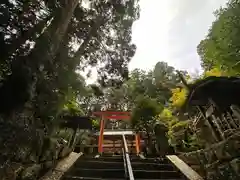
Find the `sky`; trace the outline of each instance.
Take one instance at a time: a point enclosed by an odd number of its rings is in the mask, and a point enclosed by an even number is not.
[[[144,70],[152,69],[158,61],[164,61],[177,69],[186,70],[192,73],[199,71],[201,71],[200,62],[196,47],[202,39],[206,36],[211,25],[215,18],[213,12],[221,6],[226,4],[227,0],[140,0],[140,19],[133,23],[132,32],[132,41],[137,47],[136,52],[129,65],[129,69],[140,68]]]

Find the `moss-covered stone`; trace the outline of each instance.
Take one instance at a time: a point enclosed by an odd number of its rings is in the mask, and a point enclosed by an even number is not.
[[[206,177],[207,180],[221,180],[221,177],[220,177],[215,174],[218,174],[218,170],[216,169],[211,169],[213,170],[209,170]]]
[[[38,175],[40,172],[42,168],[43,167],[39,164],[35,164],[31,166],[26,168],[22,173],[21,178],[23,180],[36,180],[38,176]]]
[[[181,159],[191,166],[192,165],[197,166],[199,167],[198,172],[201,172],[200,174],[205,176],[205,178],[211,180],[220,180],[231,179],[236,180],[240,179],[240,157],[239,159],[240,153],[240,134],[238,133],[235,134],[224,141],[221,142],[213,145],[209,148],[202,150],[195,151],[190,153],[181,154],[180,157]],[[203,172],[205,172],[205,175],[202,173]]]
[[[233,159],[230,163],[230,164],[232,168],[235,173],[235,175],[236,173],[238,177],[240,180],[240,158],[235,158],[237,159]]]
[[[238,179],[233,169],[230,164],[231,163],[225,162],[227,163],[221,164],[218,168],[218,172],[220,173],[215,174],[220,177],[221,177],[222,180],[229,179],[234,180],[238,180]]]
[[[183,160],[183,161],[190,165],[198,165],[200,164],[197,154],[198,151],[194,151],[196,152],[184,153],[178,156]]]

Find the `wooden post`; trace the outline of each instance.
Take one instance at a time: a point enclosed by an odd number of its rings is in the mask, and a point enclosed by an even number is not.
[[[139,154],[141,150],[141,138],[139,133],[137,137],[138,137],[138,144]]]
[[[225,139],[223,131],[221,126],[220,123],[221,120],[214,115],[212,115],[212,117],[216,126],[217,126],[217,128],[220,134],[222,139],[220,140],[224,140]]]
[[[221,141],[221,140],[218,133],[214,127],[212,120],[208,117],[208,119],[206,116],[204,112],[202,107],[198,106],[197,107],[202,117],[206,120],[207,124],[211,131],[215,139],[215,140],[220,141]]]
[[[223,118],[225,125],[226,123],[227,129],[232,129],[232,125],[231,121],[229,122],[226,116],[225,115],[225,114],[220,115],[222,116],[222,120]]]
[[[103,139],[104,129],[104,121],[103,117],[102,117],[100,125],[100,130],[98,144],[98,151],[101,155],[103,151],[103,141],[104,137]]]
[[[223,125],[221,120],[220,117],[215,117],[217,116],[215,115],[217,112],[218,116],[220,116],[218,115],[222,113],[221,112],[219,106],[218,107],[217,103],[215,103],[213,99],[209,98],[208,99],[208,100],[212,106],[214,106],[216,108],[215,113],[214,115],[214,112],[211,116],[213,120],[213,121],[217,127],[217,131],[218,130],[220,134],[222,139],[221,140],[225,139],[224,136],[223,129]]]
[[[231,124],[233,128],[237,129],[238,127],[238,126],[234,119],[229,111],[227,111],[227,115],[231,121]]]
[[[239,107],[235,105],[231,105],[230,108],[232,111],[235,117],[237,117],[237,123],[236,123],[239,128],[240,124],[240,111]]]

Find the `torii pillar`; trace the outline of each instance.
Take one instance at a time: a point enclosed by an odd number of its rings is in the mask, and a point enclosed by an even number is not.
[[[103,118],[103,116],[100,123],[100,130],[98,142],[98,152],[102,154],[103,150],[103,145],[104,131],[105,122]]]
[[[135,134],[135,140],[136,146],[135,144],[136,150],[137,156],[140,152],[140,138],[139,134]]]

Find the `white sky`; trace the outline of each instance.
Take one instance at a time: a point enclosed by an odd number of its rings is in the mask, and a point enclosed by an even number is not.
[[[133,24],[132,41],[137,47],[136,53],[129,65],[130,70],[136,68],[140,68],[145,70],[152,69],[158,61],[164,61],[178,69],[182,69],[191,72],[195,72],[197,69],[200,70],[200,61],[196,51],[196,48],[199,43],[207,34],[208,30],[215,18],[214,17],[213,12],[221,6],[226,4],[227,0],[140,0],[140,19]]]

